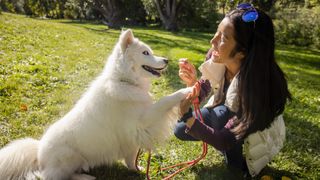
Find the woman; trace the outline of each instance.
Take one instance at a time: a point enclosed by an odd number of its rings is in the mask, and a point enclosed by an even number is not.
[[[220,151],[224,152],[226,161],[228,166],[239,169],[245,172],[249,169],[250,175],[255,176],[281,148],[284,138],[284,126],[281,114],[283,113],[287,99],[291,99],[284,73],[276,63],[274,53],[275,44],[274,39],[274,31],[271,18],[262,11],[255,8],[250,4],[245,3],[240,5],[234,10],[227,14],[220,24],[215,35],[211,41],[212,47],[208,53],[206,62],[202,64],[199,69],[202,74],[202,78],[196,84],[196,71],[193,65],[185,59],[180,60],[179,76],[185,82],[187,86],[194,86],[194,92],[180,103],[180,108],[181,118],[176,125],[175,136],[182,140],[201,140],[213,146]],[[204,124],[195,118],[190,107],[192,100],[198,97],[202,100],[209,94],[211,88],[214,94],[209,100],[206,106],[200,110],[204,119]],[[277,137],[270,140],[258,138],[262,136],[254,136],[257,132],[262,133],[266,133],[268,137]],[[248,144],[246,151],[246,161],[242,154],[242,146],[245,140]],[[251,150],[256,147],[257,143],[264,145],[258,147],[265,147],[259,150],[259,156]],[[250,146],[250,141],[257,141]],[[201,88],[197,91],[199,84]]]

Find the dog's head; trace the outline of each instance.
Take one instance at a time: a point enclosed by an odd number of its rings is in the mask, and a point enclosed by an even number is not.
[[[160,76],[162,71],[165,70],[168,64],[168,60],[162,57],[160,57],[153,55],[153,52],[149,46],[135,38],[131,30],[129,29],[121,33],[119,41],[121,50],[123,54],[124,59],[123,60],[128,62],[125,63],[130,65],[129,71],[131,71],[135,74],[146,78],[154,77],[154,76],[158,77]]]

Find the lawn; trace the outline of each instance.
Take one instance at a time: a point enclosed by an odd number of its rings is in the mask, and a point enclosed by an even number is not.
[[[101,71],[107,58],[119,36],[120,30],[112,30],[103,25],[67,20],[52,20],[34,19],[19,15],[3,13],[0,17],[0,147],[15,139],[28,136],[29,137],[39,138],[48,126],[68,112],[91,82]],[[287,130],[287,140],[281,152],[261,173],[256,179],[264,175],[269,175],[276,179],[286,176],[292,179],[318,179],[320,175],[320,150],[319,146],[320,124],[320,51],[302,48],[277,45],[276,56],[279,63],[287,75],[290,90],[294,99],[288,104],[284,114]],[[137,28],[133,27],[134,35],[151,46],[156,54],[170,59],[170,66],[164,76],[153,81],[152,93],[155,95],[155,99],[175,91],[183,86],[177,75],[178,70],[177,59],[187,56],[198,67],[203,60],[212,34],[195,32],[184,32],[174,33],[152,28]],[[181,142],[173,137],[165,144],[159,145],[152,159],[152,177],[159,180],[163,174],[157,172],[157,168],[194,158],[201,153],[201,142]],[[207,157],[196,166],[179,174],[175,179],[241,179],[237,175],[233,175],[225,167],[222,156],[213,148],[209,147]],[[128,171],[120,162],[111,167],[101,167],[93,169],[89,173],[99,177],[96,179],[144,179],[146,174]],[[140,164],[145,165],[146,152],[140,158]]]

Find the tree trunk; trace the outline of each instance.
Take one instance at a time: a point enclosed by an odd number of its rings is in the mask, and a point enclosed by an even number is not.
[[[107,25],[111,28],[120,28],[123,24],[125,20],[123,16],[122,16],[120,4],[121,2],[118,0],[94,0],[95,4],[94,6],[101,14],[105,20]]]
[[[161,20],[166,30],[173,31],[177,31],[178,29],[177,20],[178,14],[178,10],[181,3],[181,1],[173,0],[165,0],[165,2],[161,3],[160,0],[153,0],[154,3],[157,9]]]

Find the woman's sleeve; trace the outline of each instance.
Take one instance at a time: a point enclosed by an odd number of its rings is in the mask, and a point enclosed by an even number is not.
[[[199,101],[201,102],[207,98],[211,91],[211,85],[209,81],[210,80],[205,80],[201,79],[199,80],[200,86]]]
[[[191,128],[186,128],[186,133],[187,133],[194,137],[194,138],[199,139],[211,145],[217,149],[221,151],[224,151],[229,149],[233,147],[236,143],[237,142],[235,136],[230,130],[231,127],[233,123],[233,119],[230,119],[226,125],[225,126],[225,127],[219,130],[212,128],[208,126],[196,119],[194,123]]]
[[[200,92],[199,97],[199,101],[202,102],[209,95],[211,91],[211,85],[209,81],[210,80],[206,80],[200,79],[199,81],[201,89]],[[208,61],[211,57],[211,53],[212,55],[213,48],[210,48],[207,53],[206,56],[205,61]]]

